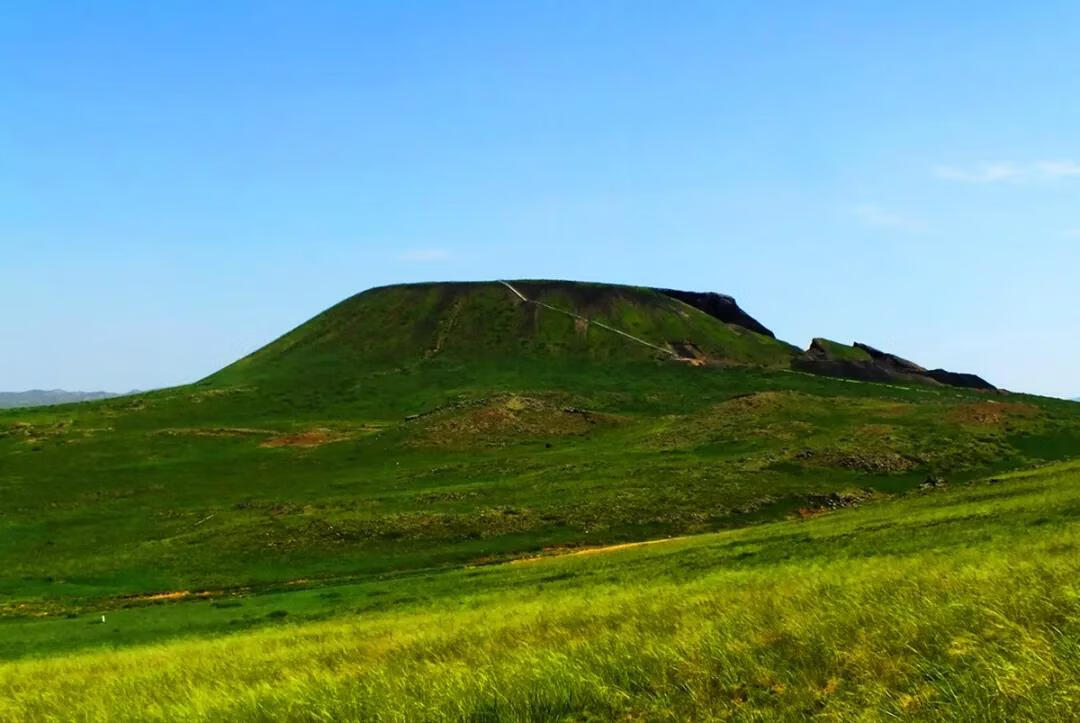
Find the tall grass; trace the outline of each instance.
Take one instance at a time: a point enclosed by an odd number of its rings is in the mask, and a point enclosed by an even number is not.
[[[852,720],[909,717],[932,719],[1066,720],[1080,708],[1080,529],[1074,522],[1077,477],[1073,472],[1014,495],[989,496],[984,488],[941,497],[936,508],[925,497],[909,506],[931,540],[940,532],[941,548],[926,544],[910,552],[870,549],[855,540],[842,549],[835,546],[862,522],[869,529],[905,517],[905,504],[895,504],[813,520],[812,526],[774,525],[757,532],[723,534],[671,551],[632,552],[605,559],[563,559],[532,563],[570,573],[599,567],[608,580],[572,589],[531,588],[477,598],[464,608],[357,616],[267,629],[214,639],[196,639],[0,664],[0,718],[7,720],[385,720],[696,719],[711,718]],[[643,556],[674,567],[737,536],[765,539],[788,535],[792,546],[835,547],[759,565],[714,566],[691,579],[634,579]],[[1048,514],[1031,523],[1021,516],[1040,507]],[[794,528],[814,533],[796,538]]]

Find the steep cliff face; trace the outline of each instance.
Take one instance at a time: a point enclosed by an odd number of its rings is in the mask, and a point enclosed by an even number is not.
[[[733,297],[713,292],[695,292],[658,288],[654,290],[696,308],[725,323],[736,325],[771,338],[775,338],[774,333],[740,308]]]

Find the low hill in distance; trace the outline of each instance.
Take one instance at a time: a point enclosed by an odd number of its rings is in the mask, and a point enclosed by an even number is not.
[[[11,408],[41,406],[100,400],[121,396],[120,394],[102,391],[88,392],[59,390],[61,389],[45,390],[36,389],[19,392],[0,392],[0,408]]]

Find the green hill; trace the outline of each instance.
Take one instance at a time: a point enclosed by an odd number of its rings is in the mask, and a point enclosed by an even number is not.
[[[415,284],[376,288],[347,299],[270,344],[209,378],[211,384],[227,384],[256,379],[322,384],[327,380],[357,379],[371,370],[408,367],[435,358],[452,362],[514,360],[588,360],[610,362],[665,360],[673,355],[707,359],[713,363],[785,367],[799,353],[796,348],[739,326],[726,324],[696,308],[652,289],[601,284],[540,281],[514,281],[509,286],[500,282]]]
[[[722,321],[656,290],[608,285],[527,281],[396,286],[374,289],[344,301],[265,347],[197,384],[84,405],[0,412],[0,447],[6,508],[0,558],[11,606],[65,607],[122,595],[208,587],[273,586],[301,578],[325,580],[512,557],[554,545],[616,542],[706,531],[784,516],[794,509],[910,490],[930,479],[962,480],[1013,466],[1071,455],[1080,436],[1080,415],[1066,402],[935,387],[856,383],[794,372],[788,366],[801,352],[772,338]]]
[[[842,509],[901,502],[1016,470],[1067,459],[1080,452],[1080,408],[1071,402],[926,383],[868,383],[798,371],[808,354],[751,328],[756,322],[727,303],[691,305],[660,290],[570,282],[519,281],[396,286],[364,291],[197,384],[91,403],[0,412],[0,657],[14,659],[104,645],[139,645],[178,636],[273,627],[289,616],[345,618],[360,609],[387,611],[442,596],[477,568],[562,551],[740,529],[763,523],[798,550],[798,521]],[[524,576],[522,594],[536,594],[555,578]],[[0,690],[28,670],[0,667]],[[695,552],[670,563],[692,569]],[[90,626],[100,616],[131,622]]]

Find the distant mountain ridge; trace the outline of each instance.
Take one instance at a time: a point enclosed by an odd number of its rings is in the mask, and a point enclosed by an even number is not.
[[[0,392],[0,408],[10,408],[43,406],[106,399],[121,396],[123,394],[101,391],[86,392],[82,391],[70,391],[57,389],[49,390],[34,389],[20,392]]]

